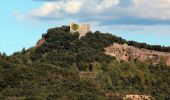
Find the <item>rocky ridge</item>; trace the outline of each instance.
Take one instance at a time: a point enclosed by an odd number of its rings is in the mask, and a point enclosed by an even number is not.
[[[36,46],[36,48],[41,46],[45,41],[45,38],[42,37],[41,39],[37,41],[35,48]]]
[[[132,46],[128,46],[127,44],[122,44],[114,43],[114,44],[110,46],[105,48],[105,54],[116,57],[117,60],[122,61],[133,61],[137,60],[142,61],[149,61],[153,64],[155,65],[156,64],[160,63],[162,61],[166,63],[166,65],[170,66],[170,53],[166,52],[162,52],[151,50],[149,50],[141,48],[137,48]]]

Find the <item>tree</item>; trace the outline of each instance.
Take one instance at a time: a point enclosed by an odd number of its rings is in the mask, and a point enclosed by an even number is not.
[[[27,51],[26,50],[24,47],[22,50],[22,54],[23,54]]]
[[[72,24],[71,28],[75,31],[79,28],[78,24],[74,24],[76,23]]]
[[[7,56],[5,52],[1,55],[4,57],[6,57]]]

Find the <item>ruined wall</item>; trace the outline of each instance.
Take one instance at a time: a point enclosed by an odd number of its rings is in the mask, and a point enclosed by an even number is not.
[[[79,32],[79,38],[81,38],[81,37],[86,35],[86,33],[90,31],[90,25],[88,24],[76,24],[78,25],[78,29],[77,30],[73,30],[71,26],[75,23],[72,23],[70,26],[70,32],[75,33],[75,32]]]
[[[116,57],[117,59],[117,60],[121,61],[121,60],[125,61],[136,60],[143,61],[147,61],[147,60],[152,62],[153,64],[157,64],[161,62],[163,60],[169,67],[170,65],[170,53],[164,52],[160,52],[152,50],[142,49],[136,48],[132,46],[128,46],[127,44],[120,44],[114,43],[114,44],[110,46],[105,48],[105,54]]]

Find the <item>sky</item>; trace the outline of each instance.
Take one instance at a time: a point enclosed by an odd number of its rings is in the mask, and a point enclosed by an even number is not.
[[[47,29],[57,27],[64,25],[68,25],[73,22],[82,23],[90,23],[92,32],[98,30],[105,33],[110,33],[121,37],[128,40],[132,40],[140,42],[145,42],[149,44],[158,45],[170,46],[170,0],[16,0],[18,1],[10,0],[2,0],[0,4],[1,11],[0,12],[0,52],[4,52],[9,55],[15,52],[22,50],[23,47],[27,49],[34,46],[39,39],[40,39],[42,34],[46,33]]]

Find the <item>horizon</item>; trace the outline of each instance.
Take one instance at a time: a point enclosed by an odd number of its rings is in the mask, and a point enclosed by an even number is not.
[[[47,29],[57,27],[64,25],[68,25],[72,22],[83,23],[90,23],[92,31],[99,31],[103,33],[110,33],[117,36],[127,40],[131,40],[139,42],[143,42],[152,45],[170,46],[170,14],[168,14],[170,11],[170,0],[129,0],[125,1],[121,0],[96,0],[92,1],[80,0],[24,0],[26,1],[20,0],[17,2],[7,0],[2,2],[0,5],[2,8],[1,17],[0,21],[1,21],[0,27],[1,25],[0,33],[1,37],[0,42],[0,52],[5,52],[8,56],[15,52],[20,51],[24,48],[28,49],[29,48],[35,46],[36,42],[40,39],[42,34],[46,33]],[[145,6],[145,8],[142,7]]]

